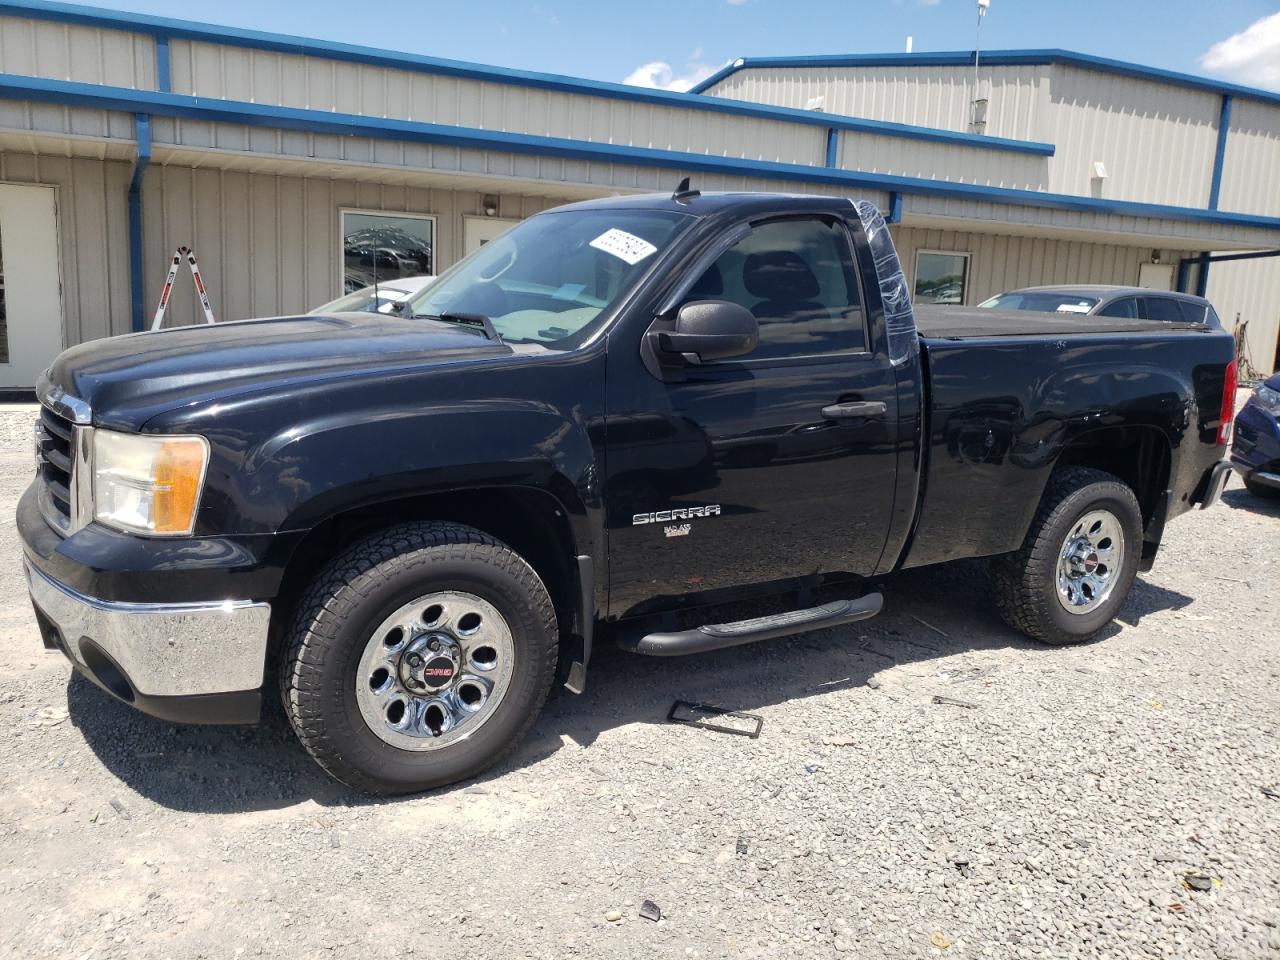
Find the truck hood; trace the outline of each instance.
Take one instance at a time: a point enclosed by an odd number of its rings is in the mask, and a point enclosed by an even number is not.
[[[480,331],[442,322],[364,313],[350,313],[315,316],[287,317],[200,325],[114,337],[85,343],[61,353],[49,370],[49,381],[90,404],[95,424],[123,429],[137,429],[155,414],[203,400],[229,397],[297,381],[360,374],[376,377],[379,372],[464,359],[509,356],[512,348],[488,340]]]

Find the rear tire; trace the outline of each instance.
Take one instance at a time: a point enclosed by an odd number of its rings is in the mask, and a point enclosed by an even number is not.
[[[304,748],[336,779],[360,791],[389,795],[416,792],[476,776],[513,750],[535,721],[552,686],[558,653],[558,634],[553,606],[545,586],[530,566],[508,546],[475,529],[448,523],[410,523],[387,529],[353,545],[328,564],[299,603],[281,659],[280,680],[284,708]]]
[[[1250,493],[1260,498],[1270,500],[1280,500],[1280,488],[1265,485],[1247,477],[1244,481],[1245,486]]]
[[[1020,550],[991,560],[992,583],[997,607],[1006,623],[1032,638],[1054,645],[1080,643],[1093,637],[1114,618],[1126,600],[1136,575],[1142,544],[1142,515],[1133,491],[1115,476],[1091,468],[1069,467],[1054,471]]]

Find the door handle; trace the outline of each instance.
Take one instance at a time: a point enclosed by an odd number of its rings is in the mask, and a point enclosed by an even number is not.
[[[833,404],[824,407],[821,412],[824,418],[835,420],[840,419],[846,419],[865,418],[884,415],[887,409],[885,402],[869,401],[853,401]]]

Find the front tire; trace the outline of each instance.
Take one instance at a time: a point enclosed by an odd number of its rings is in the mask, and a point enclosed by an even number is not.
[[[447,523],[412,523],[389,528],[351,546],[327,565],[300,602],[282,656],[280,679],[284,708],[304,748],[336,779],[360,791],[389,795],[416,792],[476,776],[514,749],[538,716],[553,683],[559,645],[554,611],[547,589],[533,569],[508,546],[473,528]]]
[[[1266,485],[1254,480],[1250,477],[1245,477],[1244,483],[1248,491],[1255,496],[1268,500],[1280,500],[1280,488]]]
[[[1089,640],[1111,621],[1126,601],[1136,575],[1141,552],[1143,524],[1140,508],[1132,490],[1115,476],[1090,468],[1070,467],[1054,471],[1020,550],[991,560],[993,590],[1000,614],[1007,624],[1035,639],[1058,646]]]

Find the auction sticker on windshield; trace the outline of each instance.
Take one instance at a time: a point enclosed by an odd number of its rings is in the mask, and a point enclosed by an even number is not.
[[[657,249],[654,245],[643,239],[620,229],[612,228],[590,242],[590,246],[603,251],[621,259],[630,265],[634,265],[654,253]]]

